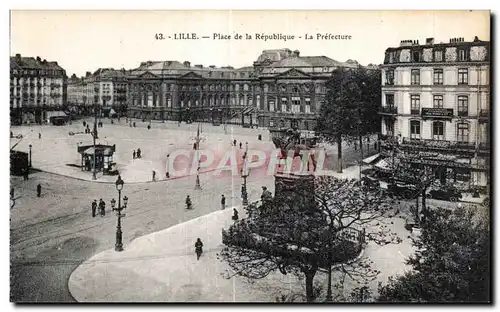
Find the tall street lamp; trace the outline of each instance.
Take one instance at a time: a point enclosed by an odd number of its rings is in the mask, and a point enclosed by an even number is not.
[[[196,178],[195,189],[197,190],[201,190],[202,188],[200,182],[199,174],[200,170],[200,161],[199,152],[200,136],[200,124],[198,124],[198,127],[196,139],[196,149],[195,151],[197,159],[197,165],[198,165],[196,174]]]
[[[116,236],[115,251],[119,251],[117,252],[123,251],[122,235],[121,224],[121,218],[125,216],[126,215],[121,213],[121,211],[127,207],[127,204],[128,200],[127,196],[124,196],[123,201],[124,203],[122,207],[121,202],[121,191],[123,188],[124,182],[119,175],[118,178],[116,182],[115,181],[116,188],[118,191],[118,206],[119,207],[115,208],[116,200],[113,198],[111,201],[111,206],[113,211],[117,211],[117,225]]]
[[[242,171],[243,184],[241,189],[242,197],[242,204],[247,207],[248,203],[247,184],[247,178],[249,175],[248,165],[247,152],[245,152],[245,153],[243,156],[243,162],[244,160]]]
[[[32,146],[33,145],[29,144],[29,168],[33,167],[32,166]]]

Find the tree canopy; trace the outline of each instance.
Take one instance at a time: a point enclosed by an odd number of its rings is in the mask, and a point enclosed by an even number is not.
[[[389,207],[385,197],[378,193],[370,192],[354,180],[341,180],[330,177],[317,177],[313,179],[298,179],[288,191],[280,190],[274,198],[263,203],[254,203],[248,206],[248,217],[234,223],[227,231],[223,231],[223,242],[226,246],[219,255],[222,260],[228,263],[231,269],[229,276],[238,275],[253,279],[262,278],[277,270],[284,274],[290,273],[306,276],[306,297],[308,301],[314,300],[313,285],[314,276],[319,269],[326,269],[334,264],[344,263],[358,254],[366,238],[384,244],[391,242],[392,238],[386,227],[382,226],[372,231],[366,231],[366,226],[373,221],[380,222],[380,218],[388,211]],[[338,267],[351,276],[374,277],[378,272],[370,268],[368,262]]]
[[[413,270],[401,276],[391,278],[389,284],[379,287],[379,302],[490,302],[490,238],[489,221],[485,218],[481,218],[477,212],[469,207],[457,207],[454,212],[442,209],[428,211],[426,220],[422,225],[421,235],[413,242],[417,249],[415,255],[410,257],[407,263],[411,265]]]

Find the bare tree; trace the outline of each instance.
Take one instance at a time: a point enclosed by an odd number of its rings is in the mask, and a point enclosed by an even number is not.
[[[365,279],[375,277],[379,271],[371,269],[369,261],[348,262],[357,256],[366,240],[371,240],[379,244],[387,244],[395,241],[395,236],[391,234],[384,222],[384,215],[391,209],[387,198],[383,193],[370,191],[354,180],[341,180],[331,177],[318,177],[311,179],[298,179],[290,184],[278,187],[281,189],[273,199],[262,204],[256,203],[249,205],[248,210],[249,217],[236,223],[223,233],[223,242],[226,246],[219,255],[222,260],[228,263],[231,269],[227,277],[238,275],[253,279],[262,278],[277,270],[284,274],[291,273],[305,277],[307,301],[315,300],[313,281],[318,270],[327,270],[329,274],[328,294],[327,299],[331,300],[331,276],[332,266],[354,279],[358,278]]]

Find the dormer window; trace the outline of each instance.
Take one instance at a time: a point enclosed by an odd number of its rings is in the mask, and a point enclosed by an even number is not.
[[[467,50],[463,49],[461,49],[458,51],[458,55],[459,61],[467,61]]]
[[[212,77],[212,71],[209,71],[208,73],[208,77]]]
[[[412,54],[412,62],[420,62],[420,52],[418,51],[413,51]]]

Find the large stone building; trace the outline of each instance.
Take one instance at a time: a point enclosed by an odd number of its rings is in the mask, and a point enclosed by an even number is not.
[[[385,59],[382,68],[382,134],[397,138],[403,150],[412,151],[414,156],[412,162],[435,166],[438,177],[442,180],[449,178],[473,185],[488,185],[488,178],[490,147],[490,53],[489,42],[479,40],[477,37],[472,41],[467,42],[462,38],[453,38],[447,43],[435,43],[433,38],[428,38],[424,45],[415,40],[403,40],[399,47],[388,48],[385,53]]]
[[[86,108],[91,108],[96,105],[102,108],[114,108],[117,112],[122,111],[125,113],[127,104],[128,81],[127,78],[128,72],[124,69],[116,70],[112,68],[101,68],[93,73],[87,72],[85,76],[80,78],[73,75],[68,82],[68,104]]]
[[[52,111],[59,111],[66,101],[66,74],[64,69],[59,66],[57,62],[51,62],[39,57],[23,57],[18,53],[14,57],[10,57],[10,102],[11,122],[15,124],[26,123],[41,123],[47,120]]]
[[[325,83],[333,70],[339,67],[359,68],[359,64],[353,61],[341,63],[324,56],[301,57],[298,51],[292,51],[288,49],[264,50],[252,66],[240,68],[191,65],[190,62],[166,61],[152,61],[144,62],[128,76],[129,87],[128,108],[130,117],[146,119],[199,120],[221,123],[234,123],[246,126],[275,127],[285,128],[294,127],[301,129],[313,130],[319,109],[325,98]]]

